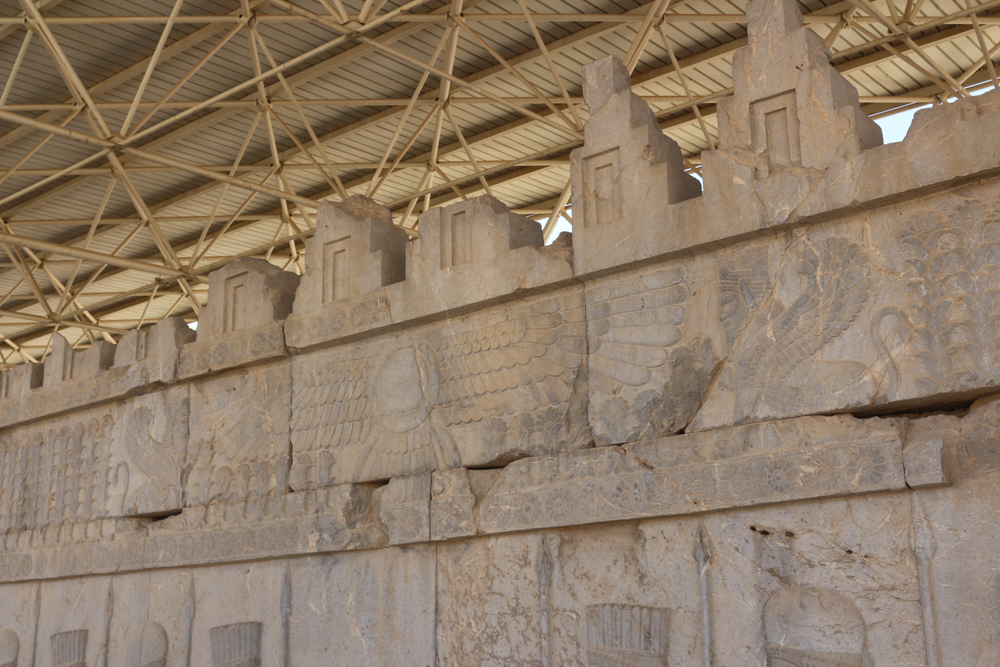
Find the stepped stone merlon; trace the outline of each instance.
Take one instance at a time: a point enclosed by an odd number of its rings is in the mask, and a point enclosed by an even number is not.
[[[354,195],[342,202],[325,201],[318,211],[316,234],[306,242],[306,271],[296,296],[294,312],[298,314],[314,312],[333,302],[367,295],[405,279],[405,250],[408,238],[405,232],[393,224],[391,211],[360,195]]]
[[[193,341],[197,334],[179,317],[169,317],[141,330],[130,330],[122,336],[114,350],[114,359],[113,368],[125,367],[144,360],[171,357],[176,361],[180,348],[185,344]],[[170,381],[173,377],[157,378]]]
[[[211,342],[228,335],[265,326],[285,319],[290,314],[300,276],[283,270],[262,259],[244,258],[226,265],[210,274],[208,302],[199,315],[197,343]]]
[[[420,217],[420,236],[407,245],[406,280],[389,288],[393,321],[401,321],[465,306],[572,279],[572,269],[567,259],[545,247],[540,224],[512,212],[501,201],[489,196],[480,196],[448,206],[429,210]]]
[[[683,158],[678,144],[664,134],[648,105],[632,92],[628,72],[617,56],[608,56],[584,66],[584,97],[591,113],[585,127],[585,145],[571,154],[574,201],[573,211],[575,227],[591,227],[630,221],[641,213],[647,213],[652,202],[672,204],[700,195],[701,189],[697,180],[684,172]]]
[[[106,341],[97,341],[84,351],[75,351],[61,334],[57,332],[53,334],[51,354],[44,360],[43,387],[51,388],[65,381],[80,378],[95,377],[102,371],[110,368],[113,362],[115,353],[115,345]]]
[[[245,258],[233,262],[211,273],[209,277],[208,304],[200,310],[197,341],[182,347],[178,372],[179,378],[188,378],[227,368],[233,368],[270,359],[288,356],[284,338],[284,322],[291,312],[300,277],[294,273],[283,271],[265,260]]]
[[[856,89],[830,64],[831,52],[825,43],[805,25],[796,3],[791,0],[751,0],[747,5],[749,45],[734,54],[733,63],[735,87],[734,95],[719,102],[720,151],[753,151],[756,178],[764,178],[785,168],[827,169],[838,155],[845,157],[882,145],[881,129],[861,110]]]

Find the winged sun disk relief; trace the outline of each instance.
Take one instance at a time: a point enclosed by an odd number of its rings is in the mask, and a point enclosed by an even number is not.
[[[297,455],[344,449],[353,445],[361,448],[353,474],[356,481],[458,466],[463,462],[451,428],[481,422],[487,418],[566,404],[573,392],[573,384],[585,350],[583,306],[563,296],[529,306],[528,311],[505,320],[465,331],[404,336],[377,357],[336,360],[308,368],[303,382],[296,384],[292,420]]]

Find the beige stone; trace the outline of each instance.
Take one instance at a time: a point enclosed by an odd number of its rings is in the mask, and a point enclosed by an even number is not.
[[[700,185],[691,175],[684,173],[683,157],[677,144],[662,133],[651,110],[639,97],[631,92],[629,74],[617,56],[607,56],[584,67],[584,94],[590,114],[585,130],[585,145],[571,154],[574,222],[574,271],[578,275],[644,257],[643,247],[647,233],[671,223],[673,205],[700,195]]]
[[[286,324],[286,336],[289,347],[301,349],[390,323],[389,298],[386,287],[406,279],[406,233],[393,225],[391,212],[365,197],[356,195],[341,203],[324,202],[317,215],[317,232],[306,242],[306,271],[296,294],[293,310]]]
[[[300,489],[354,481],[361,482],[463,466],[494,464],[525,455],[567,450],[587,445],[591,439],[583,409],[585,398],[585,313],[582,288],[572,287],[556,293],[524,299],[516,305],[500,306],[443,322],[292,358],[292,487]]]
[[[360,196],[321,206],[302,278],[259,260],[241,260],[214,272],[196,336],[177,318],[76,351],[57,335],[48,359],[0,374],[0,667],[260,667],[520,665],[646,667],[931,667],[1000,665],[1000,539],[1000,359],[997,355],[1000,314],[1000,92],[922,110],[905,141],[887,147],[791,0],[750,0],[747,46],[734,56],[734,95],[719,104],[720,144],[704,155],[702,193],[613,56],[584,69],[584,95],[590,110],[583,146],[572,154],[574,234],[543,248],[540,227],[488,196],[424,212],[416,241],[394,226],[387,210]]]
[[[762,289],[747,323],[735,335],[730,353],[690,428],[698,430],[736,423],[816,413],[930,404],[950,400],[963,400],[996,388],[998,362],[991,321],[999,312],[993,295],[996,289],[993,237],[1000,224],[1000,186],[991,182],[968,186],[887,209],[860,214],[772,242],[780,252],[761,256],[761,263],[770,261],[769,278],[755,278]]]
[[[191,385],[190,470],[185,487],[185,503],[191,505],[205,504],[216,499],[231,501],[265,496],[286,491],[291,456],[289,435],[291,362],[285,361],[279,364],[239,370],[197,381]]]
[[[211,273],[209,280],[208,304],[200,312],[197,340],[182,349],[178,376],[188,378],[271,359],[287,356],[284,340],[283,321],[291,311],[300,277],[293,273],[282,271],[268,262],[257,259],[241,259]]]
[[[801,499],[905,489],[902,453],[903,422],[895,420],[858,420],[847,417],[807,417],[799,419],[724,429],[639,442],[625,448],[607,447],[528,459],[511,464],[485,496],[479,510],[481,532],[490,533],[689,513]]]

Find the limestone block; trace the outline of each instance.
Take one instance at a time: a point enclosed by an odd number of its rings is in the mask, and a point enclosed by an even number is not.
[[[482,196],[440,208],[432,209],[420,216],[420,237],[407,244],[406,280],[388,288],[392,322],[398,322],[463,308],[479,303],[569,281],[573,274],[571,264],[559,253],[544,247],[540,224],[512,212],[501,202],[490,196]]]
[[[187,387],[175,387],[82,412],[8,430],[0,438],[0,533],[137,514],[153,515],[181,508],[181,476],[187,448],[188,400]]]
[[[156,515],[174,511],[182,507],[182,476],[188,453],[187,449],[190,408],[188,386],[179,386],[114,404],[110,410],[112,422],[109,468],[111,480],[123,480],[114,486],[124,489],[121,498],[121,510],[113,506],[109,508],[113,516]]]
[[[48,579],[265,559],[294,555],[377,548],[387,545],[386,529],[379,519],[372,498],[374,485],[343,485],[338,487],[236,502],[217,502],[204,506],[187,507],[179,514],[154,522],[119,519],[92,520],[86,523],[65,524],[7,534],[0,539],[0,581],[21,581],[29,578]]]
[[[324,201],[317,214],[317,231],[306,243],[306,270],[296,294],[293,310],[286,323],[286,337],[289,348],[302,349],[390,322],[386,286],[405,280],[407,233],[394,225],[389,210],[360,195],[355,195],[342,202]]]
[[[959,98],[946,105],[934,106],[917,112],[904,139],[869,151],[862,169],[858,174],[855,198],[857,202],[880,204],[900,199],[904,192],[912,196],[935,190],[935,184],[948,184],[977,177],[987,177],[996,173],[1000,158],[1000,137],[994,130],[1000,122],[1000,92],[995,90],[973,97]]]
[[[298,490],[352,481],[361,482],[464,466],[504,462],[516,457],[572,449],[589,444],[590,436],[584,413],[585,324],[582,288],[572,287],[555,293],[528,298],[457,318],[293,358],[292,437],[293,459],[291,485]]]
[[[913,522],[911,536],[918,569],[925,640],[928,652],[927,665],[946,665],[955,664],[986,665],[1000,662],[1000,628],[990,620],[1000,616],[1000,583],[995,574],[1000,565],[1000,541],[994,527],[1000,512],[1000,403],[993,397],[975,403],[964,418],[941,414],[913,421],[911,431],[917,433],[950,430],[958,432],[954,486],[922,489],[912,494]]]
[[[37,586],[32,584],[7,584],[0,587],[0,651],[0,664],[4,667],[18,667],[30,665],[33,651],[33,642],[37,613]]]
[[[280,561],[219,566],[211,569],[195,569],[193,586],[197,607],[197,620],[191,634],[191,663],[215,667],[228,667],[232,665],[256,665],[279,664],[292,648],[288,643],[288,629],[291,611],[290,607],[291,583],[288,564]]]
[[[40,587],[35,652],[37,664],[64,667],[79,667],[98,664],[99,656],[106,653],[108,624],[107,609],[113,601],[110,577],[92,577],[66,581],[48,582]]]
[[[1000,223],[1000,192],[997,181],[988,181],[888,209],[864,213],[827,225],[772,241],[781,248],[781,257],[769,267],[771,288],[734,340],[731,352],[690,428],[698,431],[730,424],[818,413],[932,404],[946,400],[964,400],[995,388],[1000,377],[992,320],[996,316],[997,264],[992,250]]]
[[[456,469],[433,472],[432,479],[430,509],[430,539],[437,541],[476,534],[477,517],[473,514],[477,500],[470,483],[469,472],[465,467]]]
[[[431,525],[430,509],[431,495],[431,473],[395,477],[378,493],[379,515],[387,529],[390,545],[429,541]]]
[[[27,397],[32,390],[36,389],[42,385],[44,368],[43,364],[24,363],[0,374],[0,426],[7,426],[18,422],[21,418],[23,402],[21,397]]]
[[[677,144],[663,134],[649,106],[631,91],[629,74],[617,56],[607,56],[584,67],[584,96],[591,114],[585,126],[585,145],[571,153],[571,174],[573,185],[574,238],[574,270],[580,275],[628,261],[615,262],[616,258],[640,259],[646,257],[643,247],[648,232],[673,226],[672,205],[699,195],[701,190],[697,180],[685,173],[682,154]]]
[[[291,608],[289,664],[305,667],[324,667],[333,663],[371,667],[431,667],[435,664],[435,558],[433,546],[412,548],[388,548],[375,551],[295,560],[291,562]]]
[[[908,434],[904,446],[903,458],[907,485],[912,489],[954,484],[957,474],[957,447],[961,437],[961,432],[952,418],[942,417],[937,419],[929,418],[918,420]],[[934,428],[934,422],[939,422],[938,426]]]
[[[799,664],[842,665],[925,664],[918,577],[909,539],[910,504],[903,493],[712,513],[701,518],[657,519],[482,538],[438,546],[438,613],[437,640],[439,663],[447,665],[553,664],[703,665],[706,643],[714,665],[757,667],[794,656]],[[654,642],[653,623],[667,616],[667,635]],[[804,607],[797,618],[782,612],[791,601]],[[816,599],[830,603],[823,610],[809,604]],[[787,641],[774,640],[784,630]]]
[[[50,388],[75,379],[93,379],[102,371],[110,368],[114,360],[115,345],[102,340],[94,343],[86,349],[81,351],[74,350],[62,335],[57,332],[53,335],[52,349],[50,355],[44,360],[43,386]]]
[[[7,384],[10,404],[0,397],[0,425],[31,421],[106,402],[117,398],[144,393],[176,380],[179,351],[183,344],[194,339],[194,334],[181,318],[168,318],[140,331],[132,330],[123,335],[117,346],[102,341],[85,351],[72,351],[61,335],[55,340],[53,352],[45,361],[46,383],[42,383],[41,365],[25,364],[10,377],[0,381]]]
[[[185,345],[180,356],[179,378],[189,378],[224,369],[286,356],[282,323],[291,311],[300,276],[284,271],[262,259],[240,259],[210,273],[208,302],[199,315],[199,323],[196,342]]]
[[[699,408],[722,351],[727,347],[718,320],[712,317],[713,291],[703,288],[714,283],[715,261],[685,259],[586,281],[588,343],[589,418],[597,445],[626,443],[642,438],[668,435],[685,429]]]
[[[114,579],[112,606],[110,610],[109,627],[108,664],[145,667],[187,667],[191,633],[194,628],[197,604],[194,586],[194,574],[189,570],[164,570],[121,575]]]
[[[185,487],[185,498],[188,505],[205,504],[215,499],[231,501],[265,496],[285,492],[290,461],[289,427],[291,388],[291,365],[288,360],[262,366],[252,367],[198,380],[191,384],[191,452],[192,468]]]
[[[830,50],[819,36],[804,26],[799,7],[790,0],[755,0],[747,4],[748,44],[733,55],[734,95],[719,102],[720,145],[717,152],[704,156],[705,193],[712,193],[710,210],[734,210],[752,228],[780,224],[853,204],[855,183],[864,161],[863,151],[882,145],[881,129],[861,110],[857,91],[830,63]]]
[[[869,493],[880,490],[899,490],[905,488],[902,448],[903,422],[891,419],[862,420],[843,417],[811,417],[641,441],[625,448],[607,447],[525,459],[508,465],[495,485],[484,495],[479,512],[481,533],[491,533],[680,514],[827,496]]]

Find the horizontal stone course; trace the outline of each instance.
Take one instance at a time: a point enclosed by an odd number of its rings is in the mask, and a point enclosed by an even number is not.
[[[196,334],[177,317],[78,352],[57,334],[47,360],[0,374],[0,665],[388,665],[847,665],[1000,665],[995,619],[1000,617],[1000,544],[993,529],[1000,501],[1000,91],[920,111],[904,141],[885,146],[850,84],[829,64],[829,52],[789,0],[750,0],[747,46],[734,55],[734,96],[719,102],[719,145],[702,156],[703,191],[613,55],[584,67],[584,95],[590,112],[583,145],[571,157],[574,232],[545,247],[540,226],[487,195],[424,212],[416,241],[394,226],[390,211],[361,196],[322,204],[301,276],[246,258],[214,271]]]

